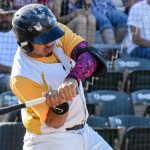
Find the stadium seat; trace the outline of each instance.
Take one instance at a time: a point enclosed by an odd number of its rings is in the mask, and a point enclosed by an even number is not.
[[[148,77],[150,74],[150,60],[142,58],[127,57],[123,57],[123,58],[116,59],[114,62],[115,70],[118,71],[123,72],[124,90],[122,91],[125,91],[129,93],[136,90],[141,89],[146,89],[150,87],[149,83],[150,83],[149,77]]]
[[[101,77],[90,76],[89,78],[84,79],[83,84],[84,89],[86,93],[89,92],[93,91],[94,90],[114,90],[118,91],[120,88],[119,86],[123,80],[123,76],[122,72],[116,72],[110,71],[112,72],[107,72],[106,75],[105,75]]]
[[[18,104],[18,100],[16,96],[10,91],[6,91],[8,92],[4,92],[0,94],[0,107],[12,105]]]
[[[150,60],[142,58],[126,57],[121,57],[123,58],[119,58],[114,61],[114,65],[116,66],[115,69],[119,71],[124,71],[128,70],[129,71],[138,70],[142,68],[142,69],[146,70],[150,70],[150,66],[149,63],[150,65]]]
[[[137,106],[140,107],[142,112],[141,111],[141,115],[149,115],[150,117],[150,89],[143,89],[145,90],[140,90],[133,92],[131,92],[131,97],[133,101],[133,103],[135,106],[136,108]],[[138,107],[137,109],[139,109]]]
[[[129,127],[125,133],[122,144],[121,145],[121,150],[150,150],[150,127],[130,127],[130,129]]]
[[[110,90],[123,91],[130,92],[141,89],[146,89],[150,88],[150,77],[149,79],[150,73],[150,60],[146,59],[129,57],[123,57],[125,58],[120,58],[115,60],[114,63],[108,66],[108,70],[107,74],[101,77],[95,77],[94,75],[87,78],[83,81],[83,85],[85,92],[90,92],[94,90]],[[110,62],[108,61],[107,61],[108,63]]]
[[[141,127],[146,126],[150,126],[150,118],[142,117],[131,115],[116,115],[118,116],[109,117],[109,123],[111,127],[115,128],[119,127],[123,127],[128,128],[134,126]]]
[[[150,89],[150,70],[145,70],[142,68],[139,70],[135,70],[128,73],[130,74],[128,74],[125,86],[125,88],[126,86],[125,91],[129,93],[139,90],[146,89]]]
[[[91,116],[99,116],[99,113],[101,105],[100,105],[97,103],[86,103],[87,109],[90,117]]]
[[[129,95],[123,92],[116,91],[102,90],[99,90],[95,91],[87,93],[87,104],[99,104],[101,106],[99,111],[99,115],[102,117],[106,117],[106,118],[110,116],[118,115],[122,114],[133,115],[134,113],[132,101],[129,96]]]
[[[18,104],[18,100],[16,96],[10,91],[6,91],[8,92],[4,92],[0,94],[0,108],[1,108],[13,105]],[[22,121],[21,118],[20,110],[19,110],[6,114],[0,116],[0,121],[3,122],[8,122],[6,121],[15,122],[20,122]]]
[[[150,104],[150,89],[143,89],[145,90],[141,90],[135,91],[131,93],[131,97],[133,101],[133,103],[143,103]]]
[[[0,150],[22,150],[23,148],[22,149],[23,145],[23,139],[25,132],[25,128],[24,128],[22,123],[7,122],[3,123],[5,122],[2,123],[1,121],[0,126]]]
[[[115,150],[120,150],[121,138],[120,133],[122,132],[122,128],[93,128],[98,134],[104,138],[106,142],[110,144],[111,147]]]
[[[98,127],[103,128],[108,127],[108,120],[106,118],[102,117],[93,116],[89,116],[87,122],[88,125],[92,127]]]

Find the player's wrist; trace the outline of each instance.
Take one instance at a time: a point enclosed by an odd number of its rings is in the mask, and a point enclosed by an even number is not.
[[[70,78],[76,80],[77,82],[78,87],[79,86],[80,80],[78,77],[72,74],[69,74],[66,78],[66,80]]]
[[[65,103],[61,104],[54,108],[52,108],[52,110],[55,114],[60,115],[62,115],[68,112],[69,110],[69,105],[66,101]]]

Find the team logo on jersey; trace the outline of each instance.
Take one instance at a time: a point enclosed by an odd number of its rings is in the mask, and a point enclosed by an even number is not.
[[[60,44],[57,43],[55,46],[57,47],[55,48],[60,48]]]
[[[43,71],[41,75],[42,79],[42,82],[44,83],[42,83],[44,87],[48,87],[47,83],[46,82],[44,72]]]

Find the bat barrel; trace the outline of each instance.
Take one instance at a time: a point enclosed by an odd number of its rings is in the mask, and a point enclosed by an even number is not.
[[[26,107],[25,103],[21,104],[20,104],[12,106],[5,107],[0,109],[0,115],[4,114],[17,110],[21,109]]]

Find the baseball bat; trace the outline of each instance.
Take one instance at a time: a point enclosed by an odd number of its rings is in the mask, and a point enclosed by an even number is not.
[[[41,98],[34,99],[26,102],[24,103],[19,104],[11,106],[1,108],[0,111],[0,115],[1,115],[14,111],[19,110],[23,108],[34,106],[34,105],[42,103],[46,101],[46,98],[45,97],[41,97]],[[76,91],[78,95],[79,93],[79,89],[77,87]]]
[[[42,103],[46,101],[46,98],[45,97],[41,97],[41,98],[34,99],[21,104],[19,104],[11,106],[5,107],[0,109],[0,115],[1,115],[14,111],[19,110],[23,108],[30,107],[34,105]]]

